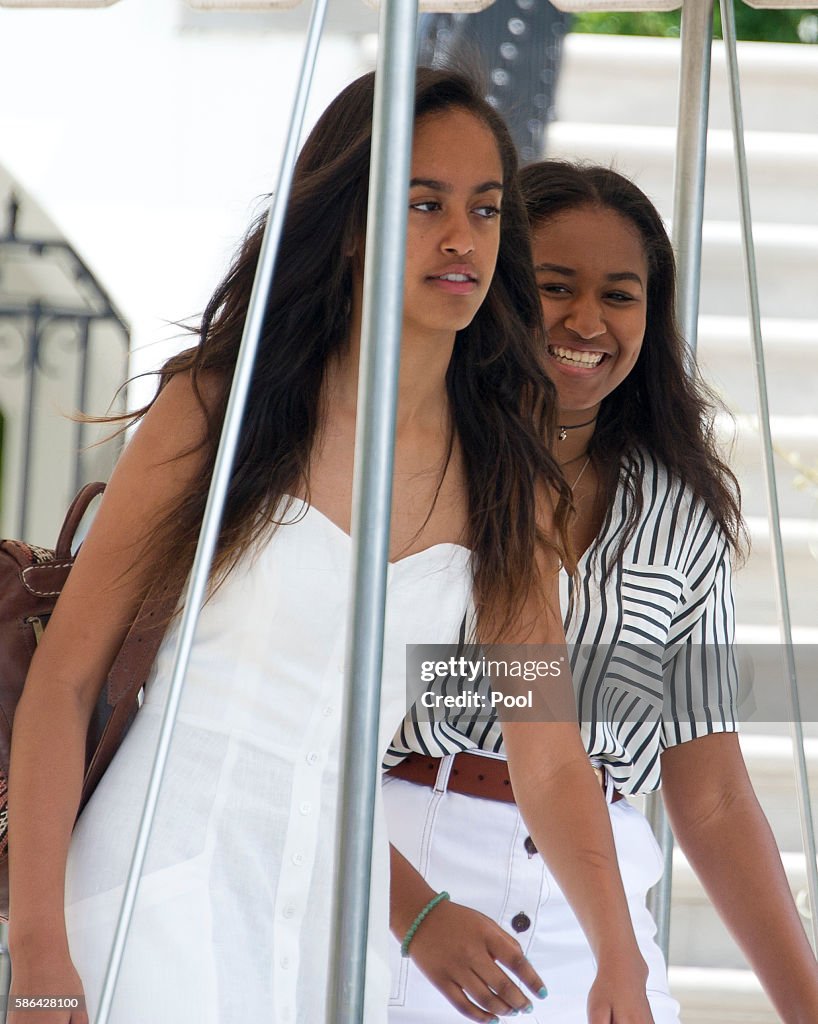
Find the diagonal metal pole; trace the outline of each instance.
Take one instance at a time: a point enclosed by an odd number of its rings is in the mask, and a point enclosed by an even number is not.
[[[107,1024],[149,840],[198,619],[205,597],[210,568],[217,541],[256,353],[281,236],[302,127],[328,1],[315,0],[286,143],[273,202],[266,225],[214,468],[212,480],[182,614],[174,663],[155,756],[101,995],[96,1024]]]
[[[811,928],[814,947],[818,951],[818,864],[800,705],[798,681],[794,650],[772,441],[754,245],[737,52],[735,18],[732,0],[720,0],[722,27],[728,70],[733,137],[738,187],[745,281],[750,312],[750,322],[754,361],[757,405],[762,443],[762,451],[780,633],[785,652],[797,781],[797,792],[811,912]]]
[[[338,866],[332,937],[327,1024],[361,1024],[364,1018],[365,976],[374,811],[380,776],[378,744],[385,599],[390,530],[393,464],[402,317],[408,181],[411,158],[418,0],[381,0],[365,263],[353,502],[353,565],[351,621],[348,635],[342,756],[342,776],[338,823]]]
[[[676,160],[674,169],[673,238],[678,263],[677,308],[681,330],[693,358],[697,344],[708,117],[710,87],[714,0],[684,0],[681,28],[681,46]],[[664,869],[660,880],[648,895],[648,907],[657,923],[657,941],[667,961],[669,950],[674,840],[663,804],[656,793],[648,798],[647,816],[662,849]]]

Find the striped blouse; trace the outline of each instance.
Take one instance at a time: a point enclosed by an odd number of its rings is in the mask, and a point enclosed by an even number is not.
[[[649,792],[661,786],[660,755],[665,748],[706,734],[736,730],[737,674],[733,649],[734,619],[729,542],[707,507],[674,479],[650,454],[634,454],[643,466],[643,514],[621,557],[611,564],[626,517],[627,497],[624,483],[596,541],[578,562],[577,592],[568,574],[561,575],[561,601],[580,711],[582,737],[593,763],[606,766],[618,790],[628,795]],[[503,754],[500,722],[494,717],[457,710],[430,722],[413,707],[405,718],[385,757],[384,767],[391,767],[412,751],[435,757],[473,748]],[[570,616],[566,613],[572,596],[578,605]]]

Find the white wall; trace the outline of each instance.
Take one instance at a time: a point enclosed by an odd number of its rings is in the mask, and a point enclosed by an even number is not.
[[[155,365],[169,350],[157,342],[177,334],[164,323],[198,313],[217,282],[236,243],[256,208],[255,198],[272,190],[302,54],[303,35],[287,31],[194,31],[176,0],[124,0],[110,8],[90,10],[0,10],[0,163],[31,192],[89,264],[133,328],[134,371]],[[323,40],[308,119],[311,124],[338,89],[370,65],[359,37],[333,32]],[[282,15],[282,25],[293,26],[292,15]]]

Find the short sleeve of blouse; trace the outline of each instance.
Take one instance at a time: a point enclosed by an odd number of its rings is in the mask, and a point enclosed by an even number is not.
[[[735,617],[729,544],[721,529],[707,510],[703,509],[695,519],[684,568],[687,581],[682,600],[672,623],[664,667],[664,690],[661,744],[663,748],[716,732],[732,732],[737,730],[738,673],[734,645]]]

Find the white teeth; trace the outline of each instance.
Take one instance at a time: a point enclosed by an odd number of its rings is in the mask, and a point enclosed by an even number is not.
[[[595,367],[601,362],[604,357],[605,353],[592,351],[582,351],[565,348],[557,346],[549,346],[549,352],[559,361],[569,365],[576,365],[588,367]]]
[[[451,273],[447,274],[439,275],[439,279],[459,283],[465,283],[471,280],[467,275]]]

